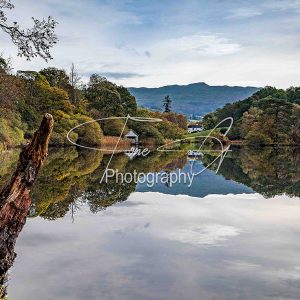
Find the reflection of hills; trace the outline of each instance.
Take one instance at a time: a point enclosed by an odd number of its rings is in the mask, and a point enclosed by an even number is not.
[[[267,147],[258,149],[244,148],[228,153],[219,171],[224,177],[244,184],[250,187],[257,192],[262,194],[266,197],[272,197],[276,195],[286,194],[290,196],[300,196],[300,153],[299,148],[286,147],[284,148],[276,148]],[[213,158],[205,154],[204,160],[206,165],[213,160]]]
[[[64,216],[69,212],[74,213],[81,203],[86,203],[92,212],[97,212],[117,202],[126,200],[133,191],[148,191],[147,187],[133,183],[116,183],[115,177],[101,184],[99,183],[110,157],[99,151],[77,151],[74,147],[64,149],[52,149],[40,173],[37,181],[31,193],[32,203],[30,215],[35,216],[39,215],[47,219],[56,219]],[[252,192],[252,189],[268,197],[285,193],[292,196],[300,196],[300,156],[299,149],[292,148],[274,149],[270,148],[256,149],[242,148],[228,153],[222,164],[218,173],[222,176],[217,175],[210,171],[196,179],[191,188],[184,185],[175,185],[171,188],[157,184],[150,190],[170,194],[186,194],[199,197],[214,193],[224,194],[229,193],[244,193]],[[189,166],[187,165],[186,152],[154,152],[146,157],[136,157],[133,161],[123,154],[115,155],[110,164],[110,169],[117,169],[121,172],[131,172],[144,173],[164,171],[168,172],[183,169],[189,172]],[[0,186],[7,180],[14,167],[17,156],[11,152],[1,157],[1,169]],[[203,160],[205,166],[213,160],[212,156],[205,154]],[[202,168],[202,162],[195,167]],[[223,176],[227,179],[233,181],[225,181]],[[239,186],[236,182],[244,184]],[[215,169],[215,163],[211,169]]]

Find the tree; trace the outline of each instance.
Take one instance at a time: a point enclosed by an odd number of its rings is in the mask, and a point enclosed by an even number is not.
[[[70,68],[69,81],[70,84],[73,89],[78,88],[79,83],[80,85],[81,78],[78,73],[75,67],[74,63],[72,63]]]
[[[289,102],[291,102],[295,103],[300,104],[300,87],[289,87],[291,88],[287,89],[287,98]]]
[[[120,136],[121,132],[122,133],[124,126],[124,119],[109,119],[111,120],[106,120],[102,122],[101,126],[105,135],[110,136]]]
[[[260,125],[261,125],[261,119],[263,115],[263,111],[260,109],[256,107],[251,107],[248,111],[243,114],[242,121],[240,128],[241,137],[244,138],[248,135],[251,130],[256,131],[261,131],[262,129]]]
[[[95,122],[93,122],[92,123],[93,119],[87,116],[78,116],[77,118],[80,124],[88,122],[90,122],[90,123],[84,125],[76,129],[76,131],[78,134],[78,138],[76,142],[81,145],[86,146],[91,146],[100,145],[101,141],[103,137],[103,133],[99,123]]]
[[[105,78],[97,74],[93,74],[90,78],[87,88],[85,88],[84,93],[85,98],[87,99],[89,103],[88,105],[90,110],[94,109],[98,111],[97,118],[109,117],[114,116],[125,116],[126,112],[121,96],[118,90],[116,85],[110,82]]]
[[[81,80],[81,78],[78,73],[75,67],[74,63],[72,63],[70,69],[69,79],[70,89],[69,95],[72,103],[77,104],[80,102],[81,94],[79,88]]]
[[[12,69],[11,58],[8,58],[6,59],[0,55],[0,73],[11,73]]]
[[[19,78],[8,73],[9,65],[6,60],[0,57],[0,115],[1,117],[1,112],[9,110],[15,110],[18,102],[22,97],[24,94],[24,82]]]
[[[174,112],[169,112],[171,113],[165,113],[163,116],[165,118],[170,122],[174,123],[175,124],[180,128],[187,130],[187,118],[183,114],[179,114]],[[159,119],[161,116],[158,116]]]
[[[18,56],[22,57],[23,55],[28,60],[38,56],[42,58],[47,61],[52,58],[50,53],[50,49],[57,43],[58,39],[54,32],[57,22],[53,19],[50,16],[46,19],[39,20],[32,17],[34,24],[32,28],[25,29],[21,29],[17,22],[14,22],[11,24],[8,23],[6,13],[5,15],[5,10],[12,10],[14,7],[10,0],[0,0],[0,28],[11,37],[12,41],[18,48]]]
[[[163,100],[164,112],[169,113],[167,112],[171,112],[171,107],[172,101],[170,97],[169,96],[168,94],[164,99],[165,100]]]
[[[126,88],[122,86],[118,86],[117,89],[117,90],[120,95],[122,104],[125,110],[125,115],[129,114],[132,116],[134,116],[136,112],[137,108],[137,105],[135,97],[132,95],[130,93]]]
[[[68,88],[69,84],[69,78],[65,70],[52,67],[48,67],[40,71],[39,73],[44,76],[52,87],[56,87],[61,88],[66,90]]]
[[[205,129],[211,129],[227,117],[232,117],[234,120],[234,124],[227,136],[231,139],[242,139],[251,144],[265,145],[266,144],[290,145],[299,143],[299,122],[298,124],[300,109],[300,88],[292,87],[286,90],[278,89],[267,86],[246,99],[232,104],[228,104],[212,113],[208,114],[203,118],[203,122]]]

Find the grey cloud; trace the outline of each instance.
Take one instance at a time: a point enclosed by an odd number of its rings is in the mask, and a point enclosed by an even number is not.
[[[135,78],[147,76],[144,74],[132,72],[106,72],[100,71],[94,70],[96,71],[86,72],[82,72],[80,73],[83,77],[88,78],[93,74],[98,74],[109,79],[113,79],[117,80],[120,79]]]
[[[100,73],[100,75],[110,78],[115,79],[134,78],[137,77],[144,77],[145,75],[143,74],[131,72],[103,72],[105,73]]]
[[[136,48],[127,46],[128,45],[124,42],[122,41],[117,43],[116,42],[115,47],[120,50],[121,50],[138,55],[142,56],[144,55],[148,57],[152,56],[151,55],[150,51],[146,50],[144,51],[137,49]]]

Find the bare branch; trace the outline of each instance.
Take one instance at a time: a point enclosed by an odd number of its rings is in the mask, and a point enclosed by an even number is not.
[[[33,27],[28,29],[21,29],[17,22],[13,22],[10,26],[7,22],[7,18],[4,12],[4,9],[13,9],[14,5],[8,0],[0,0],[0,28],[5,32],[11,36],[12,41],[18,48],[18,56],[22,57],[23,55],[28,60],[38,56],[42,58],[47,61],[52,58],[50,53],[50,49],[57,43],[58,39],[54,31],[55,28],[58,23],[54,19],[50,17],[46,19],[39,20],[35,18],[32,18],[34,23]]]
[[[70,73],[69,77],[70,79],[70,84],[73,88],[77,88],[81,80],[81,78],[78,73],[75,67],[74,63],[72,63],[70,69]]]

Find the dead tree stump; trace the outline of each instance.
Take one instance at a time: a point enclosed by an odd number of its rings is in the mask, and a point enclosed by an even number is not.
[[[0,193],[0,299],[4,299],[6,292],[5,282],[6,280],[6,273],[12,265],[16,255],[14,251],[16,240],[26,221],[26,217],[31,203],[30,190],[36,179],[40,168],[48,152],[48,145],[54,122],[52,115],[48,114],[45,114],[39,128],[35,133],[30,143],[21,151],[17,167],[10,181]]]

